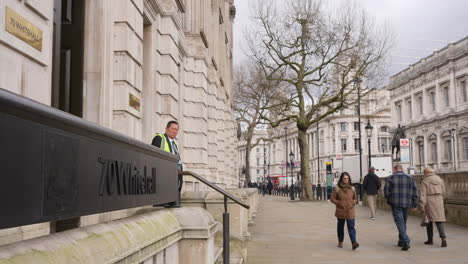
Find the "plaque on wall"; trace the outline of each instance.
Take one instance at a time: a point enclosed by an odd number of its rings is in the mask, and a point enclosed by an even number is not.
[[[42,51],[42,47],[43,33],[39,28],[17,13],[10,8],[6,6],[5,17],[5,30],[11,34],[15,36],[25,42],[39,51]]]
[[[130,106],[138,111],[140,111],[140,99],[137,97],[130,93],[129,94],[129,104]]]

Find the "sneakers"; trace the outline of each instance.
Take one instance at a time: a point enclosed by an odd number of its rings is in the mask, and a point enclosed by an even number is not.
[[[355,242],[353,243],[352,244],[352,250],[356,250],[359,246],[359,243]]]
[[[403,245],[401,249],[403,251],[408,251],[410,249],[410,245],[407,243],[403,243]]]
[[[337,248],[338,247],[339,248],[343,248],[343,242],[338,242]]]

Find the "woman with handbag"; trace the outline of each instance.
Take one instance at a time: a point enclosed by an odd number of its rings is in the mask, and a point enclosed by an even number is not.
[[[444,208],[444,202],[445,186],[443,180],[437,175],[433,174],[433,170],[430,168],[425,168],[422,182],[420,188],[419,204],[422,214],[426,228],[428,239],[424,244],[429,245],[433,245],[433,223],[435,223],[441,239],[441,247],[447,247],[446,237],[443,224],[446,220]]]
[[[337,217],[337,221],[338,247],[341,248],[343,247],[344,234],[344,227],[345,223],[346,223],[353,250],[357,249],[359,245],[356,240],[355,219],[355,209],[354,207],[357,202],[357,196],[354,187],[352,187],[351,178],[347,172],[343,172],[340,177],[336,186],[331,195],[331,202],[335,204],[336,208],[335,215]]]

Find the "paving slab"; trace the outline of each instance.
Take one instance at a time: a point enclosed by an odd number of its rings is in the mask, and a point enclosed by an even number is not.
[[[380,264],[390,263],[394,264],[419,263],[429,264],[436,263],[458,264],[463,263],[468,264],[468,228],[449,224],[445,225],[447,236],[448,248],[441,248],[437,230],[434,226],[435,244],[431,246],[423,245],[426,238],[425,228],[419,226],[420,221],[419,217],[409,217],[407,227],[411,242],[411,249],[407,252],[402,251],[397,246],[398,234],[390,211],[378,210],[376,220],[370,220],[368,208],[360,205],[356,206],[356,221],[357,239],[361,246],[355,252],[351,248],[351,244],[345,227],[345,234],[344,248],[337,248],[336,221],[334,215],[335,205],[325,201],[314,201],[310,202],[290,201],[286,197],[270,196],[260,197],[260,202],[254,225],[249,228],[252,238],[247,244],[247,264],[297,264],[306,263],[341,264],[356,263],[363,264],[367,263]]]

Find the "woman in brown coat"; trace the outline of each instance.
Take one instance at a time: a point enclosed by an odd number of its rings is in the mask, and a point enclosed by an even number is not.
[[[337,225],[338,243],[338,247],[343,248],[344,232],[344,226],[346,221],[349,236],[352,243],[352,249],[354,250],[359,247],[359,245],[356,240],[355,219],[355,209],[354,207],[357,202],[357,196],[355,191],[351,184],[351,178],[347,172],[343,172],[340,177],[338,183],[332,193],[331,198],[331,202],[335,204],[336,208],[335,216],[336,216],[338,221]]]
[[[426,228],[428,239],[424,244],[431,245],[433,244],[433,224],[435,221],[439,234],[442,241],[441,246],[446,248],[447,244],[444,229],[443,222],[446,222],[444,207],[444,202],[445,186],[443,180],[438,176],[434,174],[432,168],[424,168],[424,176],[420,188],[420,199],[419,203],[423,216],[427,218],[428,223],[426,226]]]

